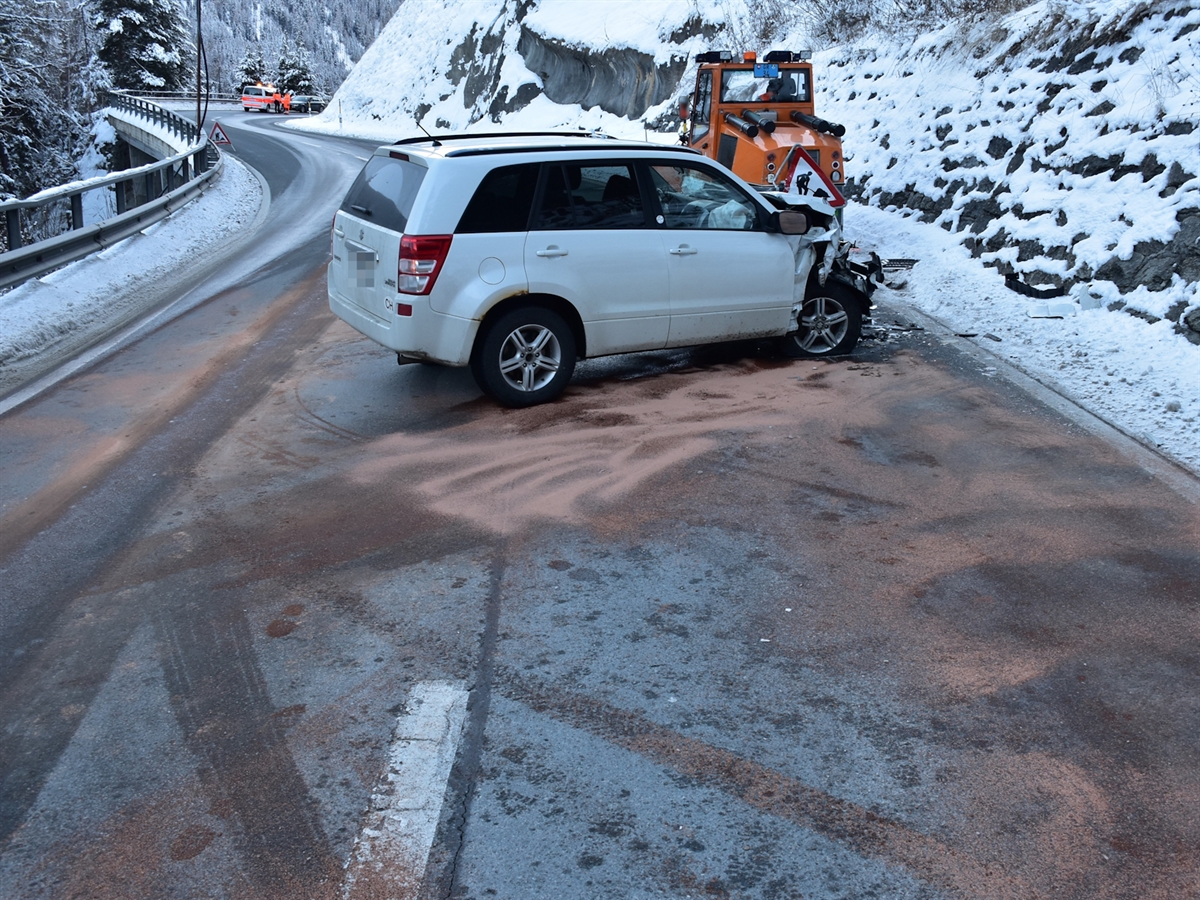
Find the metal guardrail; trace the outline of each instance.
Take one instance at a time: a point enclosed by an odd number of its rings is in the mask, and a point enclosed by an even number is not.
[[[195,102],[196,96],[195,92],[161,91],[140,91],[139,96],[153,100],[173,100]],[[233,93],[213,92],[205,96],[206,102],[229,102],[240,103],[242,95]]]
[[[196,124],[148,100],[122,93],[110,92],[109,103],[111,107],[132,113],[166,129],[172,134],[194,146],[200,139],[201,135]]]
[[[188,143],[188,149],[174,156],[140,167],[39,192],[26,199],[0,202],[7,230],[7,252],[0,253],[0,288],[10,287],[123,240],[171,214],[201,193],[206,182],[222,167],[222,157],[216,147],[204,137],[195,124],[145,99],[114,93],[110,95],[110,105],[164,128],[171,134]],[[71,230],[24,246],[20,223],[23,212],[43,210],[65,200],[70,202]],[[84,225],[83,195],[90,191],[115,189],[117,215],[90,225]],[[127,208],[127,197],[139,180],[147,200],[131,209]]]

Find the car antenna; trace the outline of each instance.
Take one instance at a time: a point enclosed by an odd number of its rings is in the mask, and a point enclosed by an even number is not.
[[[431,139],[433,146],[442,146],[441,142],[439,141],[424,128],[420,121],[416,121],[417,126],[423,132]]]

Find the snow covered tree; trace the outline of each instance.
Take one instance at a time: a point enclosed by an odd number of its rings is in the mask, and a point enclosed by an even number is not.
[[[186,86],[190,68],[188,61],[191,51],[191,39],[185,30],[184,19],[177,0],[93,0],[93,22],[103,37],[97,56],[108,70],[115,88],[127,90],[178,90]]]
[[[71,153],[82,129],[82,117],[72,114],[69,94],[70,79],[62,77],[65,32],[62,25],[60,4],[55,0],[0,0],[0,194],[24,195],[39,189],[70,180],[75,175]]]
[[[378,35],[399,6],[399,0],[203,0],[203,33],[209,72],[215,86],[238,91],[244,83],[238,70],[239,60],[259,46],[268,62],[261,76],[268,81],[274,76],[280,47],[285,36],[290,42],[303,41],[314,87],[323,92],[331,91],[340,85],[355,62]],[[184,0],[184,12],[194,33],[194,0]]]
[[[236,84],[232,86],[235,91],[240,91],[246,84],[253,85],[267,81],[266,64],[260,45],[256,44],[247,48],[245,55],[236,67],[235,74]]]
[[[298,42],[292,46],[285,36],[283,41],[280,55],[276,85],[282,91],[297,94],[311,94],[315,90],[311,68],[311,58],[302,43]]]

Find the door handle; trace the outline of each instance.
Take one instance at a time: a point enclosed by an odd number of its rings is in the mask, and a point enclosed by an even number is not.
[[[345,236],[345,232],[341,229],[335,228],[334,232],[337,237],[341,238]]]
[[[680,256],[687,255],[696,255],[699,251],[685,244],[677,248],[670,249],[669,254]]]
[[[545,258],[562,257],[568,255],[568,251],[560,248],[555,245],[550,245],[548,248],[536,251],[536,256]]]

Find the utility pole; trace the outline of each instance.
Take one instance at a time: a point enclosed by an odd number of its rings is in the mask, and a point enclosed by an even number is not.
[[[201,0],[196,0],[196,120],[197,132],[202,138],[203,132],[203,124],[201,117],[202,77],[201,68],[201,60],[203,49],[201,29]]]

